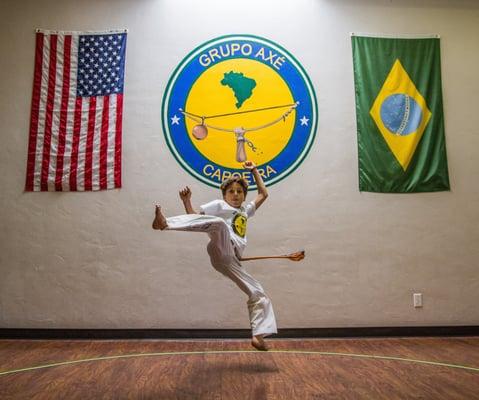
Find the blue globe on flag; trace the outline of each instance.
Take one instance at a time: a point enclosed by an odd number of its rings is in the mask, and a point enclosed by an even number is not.
[[[380,109],[381,120],[388,130],[397,135],[404,136],[408,135],[416,131],[419,127],[422,120],[423,114],[422,110],[418,103],[410,96],[406,94],[394,94],[387,97],[383,102]]]

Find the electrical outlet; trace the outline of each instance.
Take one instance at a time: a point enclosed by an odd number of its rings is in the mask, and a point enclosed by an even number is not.
[[[423,306],[422,295],[422,293],[414,293],[413,296],[413,303],[415,308],[418,308]]]

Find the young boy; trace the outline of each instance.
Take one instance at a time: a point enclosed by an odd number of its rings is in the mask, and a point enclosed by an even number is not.
[[[251,344],[258,350],[267,351],[269,348],[264,341],[264,337],[272,334],[277,333],[276,322],[271,302],[259,282],[246,272],[241,265],[240,261],[246,244],[246,227],[247,219],[252,216],[268,197],[268,193],[254,162],[246,161],[243,166],[252,173],[258,189],[258,194],[254,200],[243,206],[246,197],[248,185],[244,178],[230,178],[221,185],[223,200],[215,200],[200,206],[201,213],[197,213],[191,204],[191,190],[187,187],[179,192],[180,197],[184,205],[187,215],[183,215],[167,218],[162,214],[160,205],[156,206],[155,218],[152,225],[153,229],[207,232],[210,238],[207,248],[211,263],[214,268],[230,279],[244,292],[248,295],[248,307],[252,336]]]

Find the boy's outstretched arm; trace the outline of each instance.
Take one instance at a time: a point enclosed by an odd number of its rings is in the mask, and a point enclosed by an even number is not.
[[[251,161],[246,161],[244,164],[244,168],[250,171],[253,175],[258,191],[257,197],[254,199],[256,210],[261,206],[268,196],[268,192],[261,176],[257,169],[255,163]]]
[[[187,214],[197,214],[197,213],[192,206],[191,201],[191,195],[192,193],[189,187],[187,186],[179,192],[180,199],[181,199],[185,208],[185,210]]]

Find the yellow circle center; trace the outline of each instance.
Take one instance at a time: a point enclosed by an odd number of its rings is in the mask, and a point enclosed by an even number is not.
[[[246,59],[234,59],[220,62],[209,68],[202,74],[192,86],[186,101],[186,111],[197,115],[206,116],[239,112],[294,103],[294,99],[288,86],[279,74],[273,69],[258,61]],[[286,146],[293,132],[296,116],[294,111],[283,120],[274,125],[246,133],[245,137],[254,144],[255,151],[245,143],[247,159],[253,161],[259,165],[265,164],[278,155]],[[240,163],[236,161],[237,141],[234,133],[208,128],[208,136],[201,141],[192,136],[192,129],[198,123],[186,117],[188,134],[195,147],[203,156],[217,164],[229,168],[242,168]],[[285,107],[270,110],[206,119],[204,124],[231,130],[235,128],[255,128],[268,124],[277,119],[289,109]],[[221,83],[229,72],[241,73],[244,78],[253,80],[256,84],[252,90],[243,95],[232,87]]]

